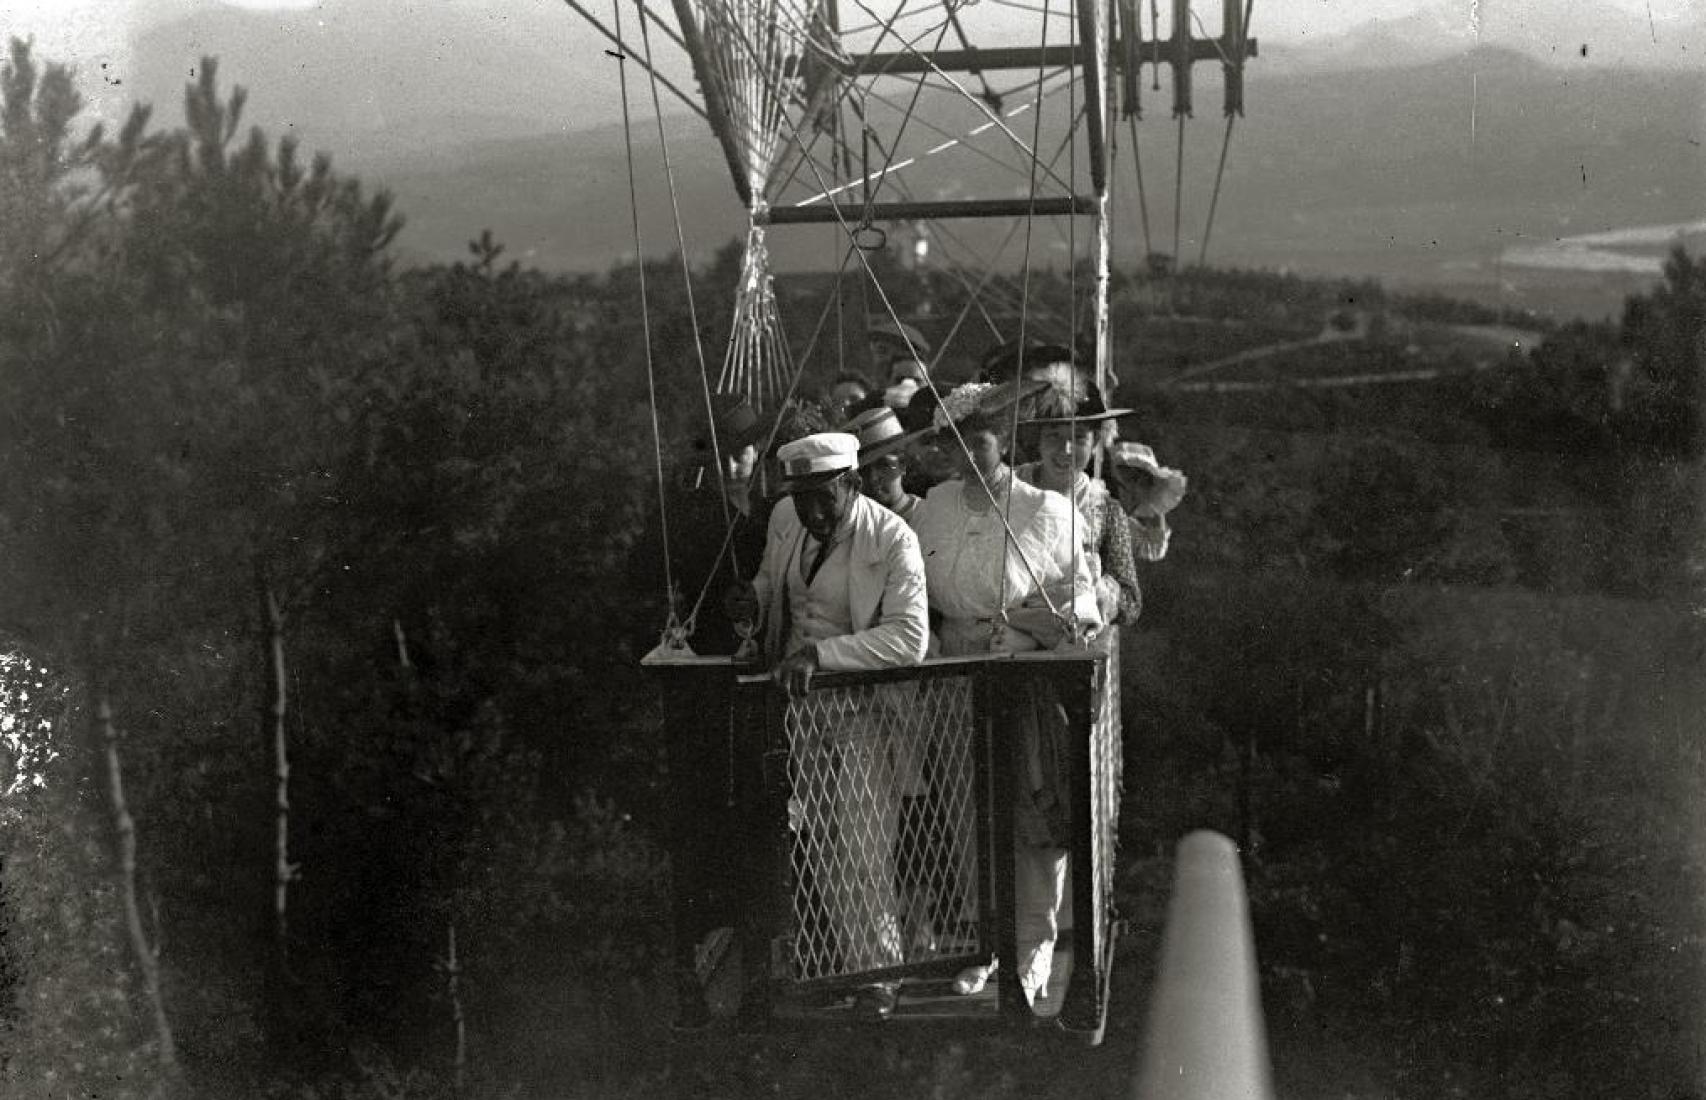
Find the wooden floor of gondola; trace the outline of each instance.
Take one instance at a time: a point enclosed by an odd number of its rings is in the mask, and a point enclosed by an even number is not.
[[[982,991],[968,995],[954,993],[952,978],[906,979],[901,984],[896,1009],[886,1023],[975,1022],[1001,1023],[998,975],[993,975]],[[773,994],[772,1017],[778,1023],[869,1025],[874,1022],[856,1016],[852,1010],[852,990],[844,997],[812,995],[802,991],[783,989]],[[740,984],[738,950],[724,950],[708,969],[707,998],[715,1017],[734,1017],[738,1006]],[[1070,933],[1064,933],[1056,948],[1054,963],[1046,996],[1037,998],[1032,1011],[1040,1022],[1055,1019],[1065,998],[1073,975],[1074,955]]]

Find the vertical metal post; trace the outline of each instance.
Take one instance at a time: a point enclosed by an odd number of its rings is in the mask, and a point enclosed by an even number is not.
[[[1244,90],[1243,75],[1245,56],[1245,32],[1241,0],[1223,0],[1222,48],[1230,63],[1224,65],[1224,91],[1223,114],[1229,117],[1244,114],[1243,94]]]
[[[1069,788],[1071,831],[1069,848],[1072,894],[1065,901],[1073,913],[1073,974],[1059,1017],[1064,1028],[1087,1035],[1098,1042],[1102,1019],[1103,966],[1096,950],[1098,935],[1094,897],[1100,881],[1095,865],[1094,832],[1099,823],[1095,819],[1093,745],[1098,662],[1087,660],[1061,664],[1052,679],[1071,731]]]
[[[664,704],[665,759],[671,803],[669,842],[673,920],[672,956],[679,1027],[699,1027],[708,1021],[710,1012],[697,964],[698,946],[714,928],[735,922],[735,906],[729,904],[728,892],[742,883],[740,856],[746,831],[730,807],[732,791],[727,791],[724,723],[737,718],[729,666],[691,668],[660,665],[653,670]],[[721,781],[707,782],[707,776],[717,776]]]
[[[786,975],[774,965],[773,953],[784,929],[788,927],[791,849],[786,810],[790,791],[786,729],[786,697],[765,682],[738,683],[733,693],[735,727],[741,739],[742,758],[753,763],[743,771],[737,799],[739,818],[740,869],[738,873],[740,908],[736,918],[742,965],[741,1017],[754,1022],[768,1018],[773,1000],[772,987]]]
[[[987,684],[991,721],[992,803],[991,856],[993,883],[996,952],[1001,964],[997,973],[999,1009],[1002,1015],[1015,1020],[1028,1019],[1032,1014],[1019,981],[1016,917],[1015,836],[1014,808],[1019,789],[1017,779],[1022,747],[1015,719],[1017,708],[1026,704],[1025,694],[1031,686],[1028,671],[1010,663],[985,663],[978,674]]]
[[[1174,0],[1172,10],[1173,28],[1173,76],[1174,92],[1173,115],[1178,116],[1189,116],[1193,115],[1192,90],[1192,44],[1190,32],[1190,0]]]
[[[1114,393],[1119,381],[1112,362],[1111,310],[1109,305],[1111,244],[1109,194],[1105,182],[1096,190],[1092,248],[1093,286],[1093,314],[1095,349],[1094,372],[1098,388],[1109,405],[1115,404]]]
[[[977,911],[979,947],[986,961],[998,951],[997,910],[995,880],[995,864],[992,851],[992,825],[995,813],[995,743],[993,716],[995,712],[994,681],[986,665],[975,672],[973,682],[973,728],[974,806],[973,835],[960,841],[974,845],[976,860]]]
[[[1078,32],[1082,46],[1081,72],[1085,101],[1086,135],[1093,189],[1099,193],[1105,192],[1107,185],[1107,146],[1108,56],[1109,17],[1105,5],[1108,0],[1077,0]]]

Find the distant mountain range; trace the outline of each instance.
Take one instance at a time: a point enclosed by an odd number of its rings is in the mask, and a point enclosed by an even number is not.
[[[1438,9],[1293,50],[1266,45],[1248,73],[1248,113],[1236,128],[1210,254],[1213,262],[1384,275],[1402,283],[1523,300],[1529,282],[1565,293],[1538,303],[1568,311],[1606,309],[1642,277],[1521,269],[1504,261],[1505,251],[1630,226],[1696,222],[1706,215],[1706,64],[1609,67],[1574,48],[1554,64],[1543,34],[1499,33],[1527,49],[1475,48]],[[466,242],[488,226],[517,259],[552,268],[599,269],[632,252],[623,133],[610,119],[616,83],[600,40],[565,10],[559,38],[449,4],[428,20],[364,22],[352,4],[330,30],[300,24],[310,13],[211,12],[155,27],[135,43],[139,97],[174,104],[202,52],[220,56],[222,80],[250,87],[250,120],[334,153],[334,163],[393,189],[409,222],[400,244],[418,258],[459,258]],[[701,258],[743,227],[720,153],[701,119],[678,112],[665,118],[689,250]],[[1195,260],[1220,138],[1218,91],[1210,91],[1188,133],[1182,255]],[[647,253],[673,251],[674,235],[645,84],[632,80],[641,156],[642,225]],[[1153,103],[1140,129],[1156,250],[1171,251],[1173,130],[1163,103]],[[770,235],[782,266],[832,263],[829,229],[775,229]],[[1144,248],[1126,175],[1116,257],[1135,262]],[[991,253],[1003,225],[960,222],[955,251]],[[933,189],[953,191],[956,161],[945,155]],[[1663,33],[1685,55],[1686,35],[1667,25]],[[957,170],[975,180],[979,162],[967,158]],[[1639,52],[1627,42],[1605,52]]]
[[[1271,57],[1274,64],[1289,70],[1392,67],[1436,61],[1484,47],[1509,50],[1536,61],[1585,69],[1593,67],[1699,69],[1706,67],[1706,23],[1698,15],[1656,19],[1649,4],[1644,12],[1626,10],[1604,0],[1559,3],[1554,0],[1529,0],[1519,3],[1440,0],[1405,16],[1367,22],[1345,33],[1289,44]],[[1259,38],[1263,29],[1259,13],[1252,28]]]

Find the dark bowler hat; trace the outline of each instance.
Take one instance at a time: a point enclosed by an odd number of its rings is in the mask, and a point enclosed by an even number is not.
[[[885,339],[895,343],[910,345],[913,355],[928,355],[931,350],[929,343],[918,329],[903,322],[898,322],[885,317],[867,323],[867,339]]]
[[[746,397],[732,394],[715,394],[712,398],[712,416],[717,446],[726,459],[731,453],[737,453],[749,445],[756,446],[763,442],[766,428],[762,417]],[[693,440],[691,461],[695,464],[711,464],[712,458],[711,433],[704,431],[702,425]]]
[[[859,442],[857,465],[863,468],[903,448],[923,432],[907,432],[893,407],[884,406],[863,411],[840,429],[855,436]]]

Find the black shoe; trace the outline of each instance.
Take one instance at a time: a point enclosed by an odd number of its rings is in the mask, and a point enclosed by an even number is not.
[[[898,1001],[898,986],[892,983],[876,983],[859,989],[855,992],[851,1011],[854,1018],[869,1021],[879,1021],[888,1019],[894,1014]]]

